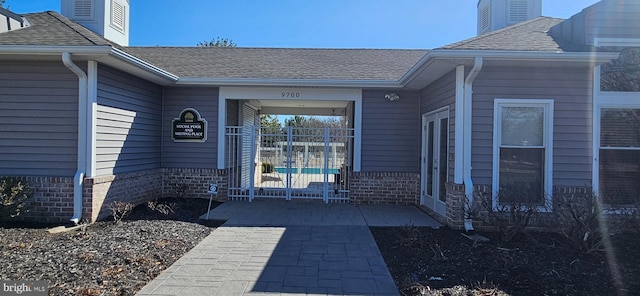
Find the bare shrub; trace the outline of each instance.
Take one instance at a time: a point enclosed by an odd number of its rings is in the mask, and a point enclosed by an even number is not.
[[[563,247],[578,253],[588,253],[598,250],[602,250],[603,238],[603,233],[602,229],[604,216],[604,212],[599,203],[596,196],[589,188],[568,193],[559,193],[554,196],[555,202],[553,224],[548,225],[560,235],[561,239],[559,242]]]
[[[127,203],[119,201],[114,201],[110,206],[110,207],[114,221],[119,222],[120,222],[130,214],[134,208],[134,205],[131,203]]]
[[[500,196],[509,196],[508,202],[497,202],[494,207],[493,198],[491,193],[483,192],[476,193],[476,197],[480,199],[480,210],[476,209],[471,211],[475,217],[487,225],[493,227],[500,234],[499,238],[501,242],[509,242],[517,235],[525,231],[529,226],[531,221],[535,214],[539,212],[540,205],[535,202],[520,202],[517,197],[517,192],[506,192],[498,193],[498,201]]]
[[[188,189],[188,185],[183,183],[172,183],[171,186],[175,192],[177,198],[182,198],[186,197],[186,194]]]
[[[26,201],[32,197],[33,192],[26,183],[18,178],[11,177],[0,179],[0,218],[12,218],[20,215],[29,211],[25,207]]]
[[[174,211],[175,203],[166,203],[158,202],[157,200],[147,201],[147,208],[151,210],[152,211],[156,211],[164,215],[169,215],[170,213],[174,213]]]

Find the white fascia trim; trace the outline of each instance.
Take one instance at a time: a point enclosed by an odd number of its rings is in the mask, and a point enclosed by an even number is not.
[[[94,55],[106,55],[111,53],[111,46],[51,46],[29,45],[0,45],[0,54],[9,54],[38,55],[59,55],[65,52],[71,53],[77,55],[87,54]]]
[[[178,85],[197,85],[220,86],[268,86],[291,87],[326,87],[349,88],[402,88],[403,86],[396,81],[380,80],[340,80],[318,79],[254,79],[232,78],[181,78],[175,82]]]
[[[479,50],[454,50],[446,49],[444,50],[433,50],[424,55],[399,81],[399,85],[406,85],[416,78],[420,72],[425,70],[434,60],[441,59],[467,59],[471,62],[477,57],[482,57],[487,61],[494,60],[507,61],[511,60],[518,61],[558,61],[599,64],[606,63],[618,57],[620,53],[612,52],[552,52],[530,51],[513,51]]]
[[[174,82],[178,81],[179,77],[154,65],[136,57],[116,48],[112,48],[110,53],[115,57],[119,59],[132,65],[136,66],[149,72],[169,80]]]

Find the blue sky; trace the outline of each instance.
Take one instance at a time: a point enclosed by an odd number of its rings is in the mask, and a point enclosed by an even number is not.
[[[476,35],[476,10],[477,0],[188,0],[184,1],[152,0],[131,0],[131,32],[130,46],[193,46],[202,41],[209,40],[217,36],[230,38],[240,46],[247,47],[299,47],[322,48],[385,48],[430,49],[465,39]],[[597,0],[543,0],[543,16],[566,18],[597,2]],[[7,0],[6,5],[13,11],[19,13],[37,12],[48,10],[60,11],[60,0]]]

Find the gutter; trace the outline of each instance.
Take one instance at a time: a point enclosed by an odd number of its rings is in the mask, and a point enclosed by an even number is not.
[[[436,59],[459,59],[470,60],[481,56],[486,61],[492,60],[505,61],[530,61],[541,62],[545,61],[599,64],[607,63],[612,60],[618,58],[619,53],[615,52],[560,52],[520,51],[473,50],[463,50],[441,49],[427,52],[419,61],[402,76],[398,82],[402,86],[406,85],[416,78],[420,73],[428,68]]]
[[[77,170],[74,176],[74,198],[73,217],[69,219],[77,225],[82,217],[82,199],[83,183],[86,172],[87,144],[86,140],[87,128],[86,124],[87,120],[87,106],[88,84],[88,78],[86,73],[71,61],[71,54],[68,52],[62,52],[62,60],[65,66],[71,71],[78,76],[79,81],[78,110],[78,137],[77,166]]]
[[[464,112],[463,149],[463,176],[465,188],[465,193],[468,205],[464,207],[465,213],[465,217],[468,217],[469,212],[469,208],[473,203],[473,199],[474,185],[471,177],[472,165],[471,161],[472,153],[472,108],[473,82],[482,69],[483,65],[483,57],[479,56],[475,58],[475,59],[473,68],[466,78],[464,84],[464,100],[463,104]],[[465,223],[465,230],[468,232],[473,230],[473,225],[470,223]]]

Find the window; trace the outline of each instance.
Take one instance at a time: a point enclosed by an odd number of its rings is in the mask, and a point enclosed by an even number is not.
[[[553,100],[518,100],[496,99],[494,113],[494,151],[493,164],[494,174],[493,178],[494,206],[499,204],[503,205],[516,204],[533,205],[548,208],[550,204],[552,161],[552,120]]]
[[[599,184],[599,195],[604,204],[629,205],[634,205],[638,204],[640,192],[640,109],[626,109],[602,108],[600,114]]]
[[[601,91],[634,92],[640,92],[640,47],[636,47],[634,48],[628,48],[621,50],[619,58],[601,66],[600,87]]]

